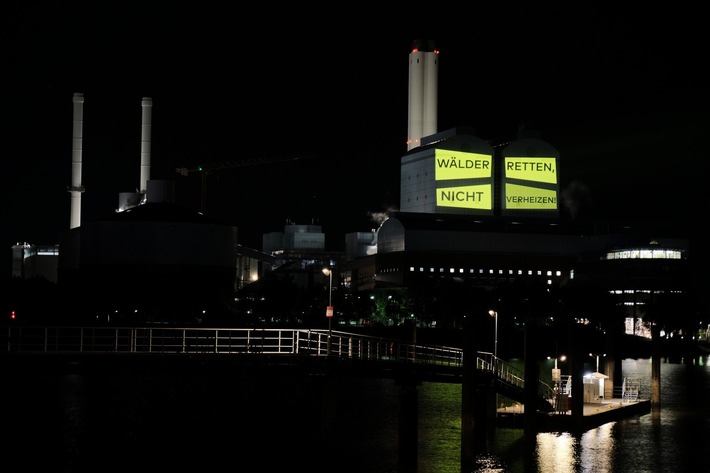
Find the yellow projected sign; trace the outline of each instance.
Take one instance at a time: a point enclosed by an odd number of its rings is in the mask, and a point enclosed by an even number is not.
[[[505,207],[508,209],[524,209],[547,210],[557,210],[557,194],[555,190],[549,190],[533,187],[511,184],[505,184]]]
[[[488,184],[479,185],[439,188],[436,191],[437,205],[443,207],[450,207],[474,209],[483,209],[488,210],[492,209],[492,185]]]
[[[516,179],[544,183],[554,184],[558,182],[556,166],[556,158],[550,157],[505,157],[504,169],[505,179]]]
[[[442,149],[435,149],[435,180],[471,179],[472,178],[492,178],[492,156],[482,154],[462,152]]]

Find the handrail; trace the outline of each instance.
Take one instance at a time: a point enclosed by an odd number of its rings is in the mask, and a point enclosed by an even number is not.
[[[64,326],[9,326],[0,331],[0,351],[20,353],[226,353],[297,354],[323,356],[327,355],[328,330],[266,328],[149,327],[112,327],[96,326],[86,327]],[[463,365],[462,349],[453,347],[420,345],[354,333],[331,331],[332,354],[341,357],[387,360],[402,360],[458,366]]]
[[[328,356],[328,336],[331,336],[331,355],[340,358],[368,360],[409,362],[451,367],[463,367],[464,355],[462,348],[442,346],[428,346],[361,334],[317,329],[171,327],[44,326],[7,326],[6,330],[0,330],[0,349],[10,353],[141,353],[180,354],[248,354]],[[493,373],[498,382],[522,391],[524,384],[523,373],[489,352],[476,352],[476,370]],[[542,399],[553,399],[552,388],[540,382],[539,394]]]

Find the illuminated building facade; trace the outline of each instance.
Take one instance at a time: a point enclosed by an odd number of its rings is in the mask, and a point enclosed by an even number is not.
[[[650,337],[646,310],[652,299],[662,294],[685,294],[688,290],[688,240],[674,230],[650,223],[622,223],[574,220],[560,212],[559,189],[560,155],[554,147],[537,137],[525,136],[501,146],[492,146],[477,137],[467,128],[459,128],[422,138],[423,145],[408,152],[401,159],[401,210],[390,213],[374,237],[376,251],[348,255],[349,262],[343,268],[342,280],[354,291],[383,291],[445,284],[455,281],[463,287],[491,290],[518,280],[541,280],[552,289],[574,279],[591,283],[612,293],[627,315],[627,333]]]
[[[422,146],[412,150],[401,158],[400,191],[400,211],[430,214],[487,215],[557,217],[559,213],[559,152],[550,144],[536,137],[524,136],[497,149],[475,135],[472,129],[457,128],[422,138]]]
[[[646,316],[653,305],[674,298],[681,299],[686,294],[691,283],[688,268],[688,248],[686,239],[651,239],[646,244],[614,246],[603,254],[583,259],[577,265],[579,278],[589,282],[603,281],[608,290],[612,293],[625,314],[624,329],[626,334],[651,338],[651,329]],[[686,326],[680,330],[681,334],[696,334],[701,327]],[[683,325],[684,314],[676,314],[677,325]],[[671,335],[662,332],[661,336]]]
[[[348,247],[348,263],[342,267],[342,281],[355,292],[416,288],[453,280],[465,287],[489,289],[521,279],[543,280],[549,287],[557,287],[572,279],[593,282],[617,296],[618,304],[626,308],[628,333],[647,335],[647,324],[643,320],[645,303],[659,293],[683,293],[688,290],[688,240],[673,229],[653,225],[571,220],[560,211],[560,172],[562,157],[555,147],[534,134],[522,134],[512,141],[495,146],[479,138],[471,128],[456,128],[440,132],[435,129],[413,141],[413,124],[436,123],[436,116],[420,117],[423,110],[435,115],[435,107],[423,108],[417,98],[435,95],[435,80],[429,80],[423,61],[413,61],[410,54],[409,131],[407,152],[400,159],[400,210],[391,213],[377,231],[365,254],[362,247]],[[428,42],[435,55],[438,67],[439,52]],[[415,42],[412,51],[418,53],[421,42]]]
[[[603,222],[578,222],[566,220],[560,211],[560,167],[563,159],[553,145],[530,133],[496,146],[478,137],[471,128],[455,128],[441,132],[437,130],[437,96],[439,52],[432,42],[414,41],[410,55],[407,151],[400,159],[400,207],[376,230],[345,235],[347,261],[338,267],[341,284],[355,291],[406,288],[432,281],[454,279],[473,287],[489,288],[521,278],[542,278],[551,287],[576,277],[605,282],[628,309],[631,331],[642,334],[644,296],[661,290],[684,291],[686,287],[687,241],[668,234],[667,229],[635,228]],[[49,257],[55,266],[49,266],[56,280],[57,260],[64,283],[73,283],[78,301],[103,277],[107,297],[118,289],[145,299],[158,288],[151,281],[171,277],[165,296],[190,292],[191,283],[208,293],[218,287],[220,295],[256,280],[256,259],[264,270],[297,262],[341,261],[343,256],[325,250],[325,236],[318,225],[287,225],[282,232],[264,233],[261,253],[237,244],[237,228],[212,222],[199,213],[175,213],[170,182],[150,180],[150,141],[152,99],[144,97],[141,103],[142,118],[139,192],[121,194],[116,214],[101,221],[81,223],[83,94],[74,94],[74,112],[70,230],[61,236],[61,259],[57,250]],[[12,276],[25,277],[33,272],[29,263],[38,259],[25,258],[26,248],[18,247]],[[673,258],[646,258],[660,250]],[[655,250],[638,250],[646,247],[655,241]]]
[[[457,133],[461,130],[452,130],[446,133],[437,134],[422,139],[422,146],[410,151],[401,159],[400,182],[400,210],[404,212],[413,212],[429,214],[446,213],[492,215],[494,208],[494,150],[489,144],[470,133]]]

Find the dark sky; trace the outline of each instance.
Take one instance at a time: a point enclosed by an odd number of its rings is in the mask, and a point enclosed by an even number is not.
[[[384,13],[382,5],[354,4],[340,12],[268,5],[243,10],[206,1],[179,7],[102,3],[81,8],[37,2],[4,2],[0,8],[0,60],[4,78],[3,191],[1,242],[8,259],[13,242],[52,244],[69,225],[73,93],[85,94],[84,120],[82,221],[97,219],[116,210],[119,192],[133,192],[139,184],[141,98],[153,98],[151,178],[175,180],[180,204],[199,210],[199,176],[179,176],[174,169],[212,163],[304,156],[312,159],[222,169],[208,176],[206,213],[239,227],[240,243],[260,248],[262,232],[281,231],[286,220],[323,225],[329,247],[341,247],[345,232],[366,231],[375,226],[370,216],[399,206],[399,159],[406,150],[408,55],[413,39],[434,39],[440,52],[438,129],[472,126],[482,139],[513,139],[519,129],[536,130],[561,153],[562,192],[575,195],[584,215],[604,218],[669,220],[688,227],[689,235],[697,239],[709,205],[704,195],[707,158],[703,140],[710,126],[705,70],[707,40],[699,11],[640,10],[626,5],[539,7],[528,1],[523,8],[496,2],[463,10],[452,7]]]

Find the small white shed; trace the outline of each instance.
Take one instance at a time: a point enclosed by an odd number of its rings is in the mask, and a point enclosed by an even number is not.
[[[583,377],[584,395],[584,403],[601,403],[604,397],[604,382],[608,377],[608,376],[598,372],[594,372],[586,375]]]

